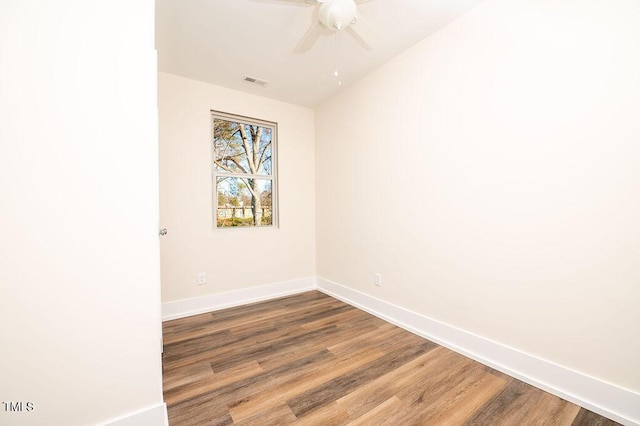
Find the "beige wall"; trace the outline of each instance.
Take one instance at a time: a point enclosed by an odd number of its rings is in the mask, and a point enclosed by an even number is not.
[[[101,423],[161,404],[159,250],[157,231],[158,201],[156,86],[154,39],[154,2],[58,0],[54,2],[0,1],[0,188],[0,222],[2,226],[0,248],[0,401],[34,403],[32,412],[8,412],[0,404],[0,425],[84,425]]]
[[[640,225],[640,9],[636,0],[529,1],[488,0],[438,33],[410,49],[316,110],[317,275],[550,361],[634,391],[640,391]],[[373,287],[373,272],[382,272],[383,287]]]
[[[161,226],[168,228],[168,235],[161,239],[162,279],[162,300],[166,302],[291,280],[315,275],[314,115],[312,110],[164,73],[159,73]],[[210,109],[278,122],[279,228],[245,229],[213,229],[212,202]],[[208,284],[197,286],[198,272],[207,273]]]

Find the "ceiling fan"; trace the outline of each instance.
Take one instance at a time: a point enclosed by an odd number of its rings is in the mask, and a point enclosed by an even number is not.
[[[357,4],[366,2],[370,0],[278,0],[293,3],[306,3],[312,5],[319,5],[317,17],[309,29],[304,35],[297,45],[294,50],[295,53],[304,53],[310,49],[327,29],[332,30],[335,32],[345,30],[351,34],[365,49],[370,49],[377,39],[377,32],[369,22],[357,12]]]

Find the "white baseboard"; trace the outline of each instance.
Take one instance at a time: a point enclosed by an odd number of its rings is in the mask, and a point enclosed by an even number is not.
[[[167,405],[164,403],[158,405],[135,412],[112,420],[103,424],[106,426],[168,426]]]
[[[411,332],[421,336],[525,382],[625,425],[640,425],[640,395],[636,393],[558,365],[424,316],[330,281],[318,277],[316,281],[318,290],[372,314]]]
[[[255,287],[208,295],[199,297],[168,302],[162,304],[162,321],[170,320],[227,308],[261,301],[303,292],[316,289],[315,281],[315,277],[306,277],[298,279]]]

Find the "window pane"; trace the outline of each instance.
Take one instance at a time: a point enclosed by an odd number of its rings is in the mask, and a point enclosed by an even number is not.
[[[238,173],[249,174],[272,175],[272,146],[273,130],[268,127],[247,124],[214,117],[214,138],[213,142],[214,150],[214,171],[224,173]]]
[[[268,226],[272,225],[273,212],[272,207],[272,181],[268,179],[255,179],[232,177],[217,177],[216,182],[217,206],[216,221],[218,227],[257,226]]]
[[[273,134],[272,129],[264,127],[262,129],[259,146],[259,159],[258,163],[259,165],[258,169],[257,174],[266,175],[272,175],[272,140]]]

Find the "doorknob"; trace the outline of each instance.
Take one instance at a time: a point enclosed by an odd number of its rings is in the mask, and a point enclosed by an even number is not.
[[[162,236],[167,235],[168,232],[166,228],[163,228],[159,230],[159,235]]]

